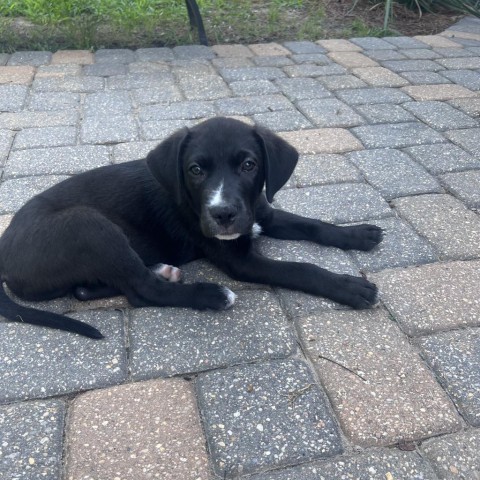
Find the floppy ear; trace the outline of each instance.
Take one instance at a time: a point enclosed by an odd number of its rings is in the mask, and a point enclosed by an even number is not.
[[[149,169],[156,180],[169,192],[173,195],[177,203],[181,202],[184,181],[183,174],[182,152],[187,142],[189,134],[189,130],[185,128],[176,132],[161,143],[147,155],[146,162]]]
[[[284,140],[272,132],[262,127],[256,126],[255,131],[263,150],[264,155],[266,195],[268,202],[271,203],[275,194],[288,180],[293,172],[298,160],[298,153],[296,149],[290,145]]]

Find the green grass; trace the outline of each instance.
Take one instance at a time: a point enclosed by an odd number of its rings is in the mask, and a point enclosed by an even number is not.
[[[187,12],[184,1],[178,0],[3,0],[0,4],[0,38],[6,51],[23,48],[28,44],[44,49],[67,48],[92,48],[123,46],[128,47],[175,45],[195,41],[195,33],[190,31]],[[286,38],[292,33],[299,38],[321,38],[321,21],[324,15],[322,4],[314,0],[272,0],[268,1],[250,0],[198,0],[209,39],[213,43],[254,42]],[[18,28],[18,17],[30,22],[28,28]]]

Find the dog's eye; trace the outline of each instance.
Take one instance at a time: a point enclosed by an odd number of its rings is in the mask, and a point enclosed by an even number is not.
[[[253,160],[248,159],[243,162],[241,167],[242,171],[251,171],[255,168],[256,164]]]
[[[202,174],[202,169],[197,165],[193,165],[189,168],[189,172],[194,175],[197,176]]]

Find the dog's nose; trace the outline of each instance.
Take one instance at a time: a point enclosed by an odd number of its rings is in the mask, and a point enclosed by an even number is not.
[[[211,216],[217,223],[219,225],[226,227],[232,224],[237,214],[237,209],[232,206],[218,206],[216,207],[210,207],[209,212]]]

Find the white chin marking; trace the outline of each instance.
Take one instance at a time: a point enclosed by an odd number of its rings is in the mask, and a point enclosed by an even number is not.
[[[223,287],[224,293],[226,294],[227,298],[226,308],[230,308],[235,302],[236,298],[236,294],[229,289],[225,287]]]
[[[181,271],[179,268],[166,264],[158,264],[151,269],[154,274],[163,278],[171,282],[176,282],[180,281],[181,277]]]
[[[220,240],[232,240],[236,239],[240,237],[240,234],[238,233],[234,234],[228,235],[217,235],[214,237]]]
[[[252,227],[251,233],[251,237],[256,238],[260,236],[262,232],[262,228],[258,223],[254,223]]]
[[[208,207],[212,207],[219,206],[223,205],[225,202],[223,196],[223,181],[222,181],[215,191],[213,191],[208,201]]]

